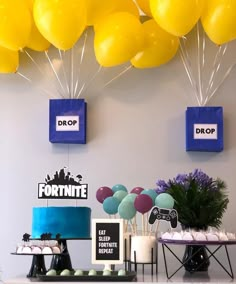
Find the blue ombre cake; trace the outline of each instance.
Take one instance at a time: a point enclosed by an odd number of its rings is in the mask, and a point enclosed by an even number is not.
[[[32,235],[31,237],[36,239],[40,238],[42,234],[47,233],[51,233],[53,238],[55,238],[57,234],[60,234],[62,239],[71,239],[90,238],[91,211],[91,209],[87,207],[33,207],[32,224]]]

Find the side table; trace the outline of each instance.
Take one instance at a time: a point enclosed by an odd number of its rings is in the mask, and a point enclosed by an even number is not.
[[[234,275],[227,246],[236,245],[236,240],[228,241],[198,241],[192,240],[194,241],[177,240],[165,239],[159,238],[158,241],[162,246],[164,260],[166,275],[168,279],[172,278],[181,268],[183,268],[186,263],[194,257],[198,252],[197,250],[193,255],[183,262],[171,248],[172,245],[185,245],[183,246],[189,245],[193,246],[193,245],[205,247],[205,248],[209,254],[209,256],[204,261],[208,261],[211,257],[215,259],[216,261],[229,276],[233,279]],[[166,255],[166,249],[171,253],[180,264],[180,265],[173,273],[169,274],[168,267],[168,265]],[[228,263],[228,268],[225,267],[220,260],[219,257],[216,256],[216,252],[220,250],[221,248],[225,253]],[[215,248],[211,249],[208,247],[213,247],[211,246],[215,246]]]

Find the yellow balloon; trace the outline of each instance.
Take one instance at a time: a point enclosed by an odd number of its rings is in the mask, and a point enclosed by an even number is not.
[[[137,3],[140,8],[147,16],[152,17],[152,15],[150,7],[150,1],[148,0],[136,0]]]
[[[137,68],[150,68],[159,66],[166,63],[172,59],[176,55],[179,45],[179,38],[175,36],[168,33],[158,26],[158,24],[152,19],[147,21],[143,25],[146,34],[147,42],[147,46],[144,50],[137,53],[131,60],[132,65]]]
[[[150,6],[153,17],[160,26],[161,27],[168,32],[176,36],[182,36],[190,32],[199,19],[201,15],[203,6],[205,0],[150,0]]]
[[[85,28],[86,24],[86,9],[85,0],[35,0],[33,12],[36,25],[40,33],[50,42],[59,49],[66,50],[72,48],[83,32]]]
[[[223,44],[236,39],[236,0],[208,0],[203,10],[201,21],[204,29],[210,39],[215,43],[219,45]]]
[[[30,10],[31,17],[32,19],[32,23],[31,32],[26,47],[36,51],[43,51],[47,50],[50,46],[50,42],[47,41],[41,34],[35,24],[33,17],[33,8],[34,0],[24,0]]]
[[[44,51],[49,49],[50,45],[51,45],[49,41],[44,38],[37,28],[34,22],[32,22],[32,27],[31,32],[28,43],[27,42],[27,47],[33,50],[38,51]]]
[[[22,0],[1,0],[0,3],[0,45],[8,49],[15,50],[15,51],[23,48],[26,46],[31,30],[31,20],[30,11],[25,2],[22,2]]]
[[[10,50],[0,46],[0,73],[14,73],[16,72],[19,65],[19,55],[18,51],[16,51]]]
[[[119,65],[125,62],[130,60],[139,50],[143,48],[144,44],[144,30],[142,25],[137,18],[133,15],[126,12],[118,12],[120,13],[115,13],[108,16],[102,21],[100,22],[95,31],[94,44],[95,55],[97,60],[101,66],[108,67]]]
[[[87,24],[90,26],[94,25],[104,18],[106,16],[107,16],[112,13],[119,12],[128,12],[138,17],[139,17],[139,11],[136,5],[133,1],[134,0],[87,0]]]
[[[25,0],[25,1],[27,5],[30,9],[31,12],[33,9],[34,0]]]

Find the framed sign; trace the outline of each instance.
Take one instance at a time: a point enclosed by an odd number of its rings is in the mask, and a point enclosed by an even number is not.
[[[123,219],[92,219],[92,264],[122,264],[123,262]]]

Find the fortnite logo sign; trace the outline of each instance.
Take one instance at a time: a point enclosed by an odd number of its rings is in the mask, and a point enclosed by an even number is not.
[[[78,175],[74,178],[70,173],[71,172],[66,172],[64,168],[59,171],[59,174],[57,170],[52,180],[48,174],[46,180],[45,178],[46,183],[39,183],[38,186],[38,198],[41,199],[87,199],[88,197],[88,184],[81,184],[82,179],[82,175]]]

